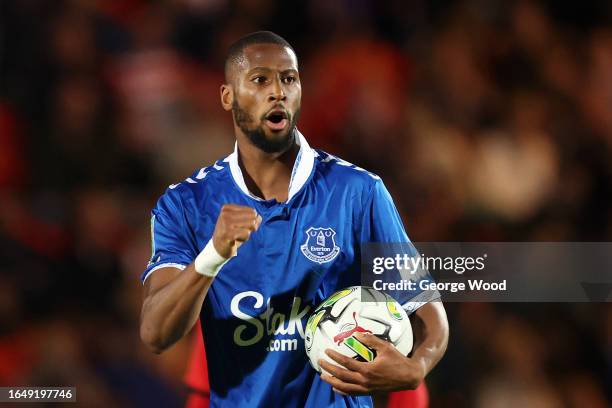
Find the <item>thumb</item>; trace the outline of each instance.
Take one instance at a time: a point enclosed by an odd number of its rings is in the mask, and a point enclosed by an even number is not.
[[[376,350],[380,349],[381,347],[385,347],[387,342],[379,338],[375,335],[368,333],[356,333],[355,336],[358,340],[370,348]]]
[[[240,241],[237,240],[233,242],[231,250],[231,257],[233,257],[237,255],[237,252],[239,248],[242,244],[244,242]]]

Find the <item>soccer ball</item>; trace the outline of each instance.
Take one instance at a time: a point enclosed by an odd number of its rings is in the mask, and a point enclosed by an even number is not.
[[[411,325],[407,315],[403,309],[391,296],[370,287],[360,286],[353,286],[341,290],[335,293],[322,302],[312,313],[307,322],[305,333],[305,343],[306,353],[314,369],[321,373],[318,361],[322,359],[338,365],[325,354],[325,350],[329,348],[354,359],[361,361],[372,361],[376,356],[376,352],[359,341],[353,334],[361,332],[373,334],[384,340],[391,342],[403,355],[407,355],[412,350],[413,342],[413,335]]]

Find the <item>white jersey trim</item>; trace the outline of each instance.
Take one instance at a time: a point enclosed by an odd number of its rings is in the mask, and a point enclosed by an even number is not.
[[[294,164],[288,192],[288,201],[298,193],[307,182],[313,169],[314,165],[316,152],[311,148],[303,135],[296,129],[297,137],[297,143],[300,147],[299,151]],[[236,141],[234,152],[223,160],[229,163],[232,177],[241,191],[250,197],[259,201],[264,200],[250,192],[247,187],[240,167],[238,163],[238,146]]]
[[[153,272],[159,269],[169,267],[173,267],[178,269],[182,271],[183,270],[187,267],[187,265],[176,263],[165,263],[158,265],[153,268],[147,272],[147,273],[142,281],[144,285],[146,280],[151,274]]]
[[[410,300],[401,305],[408,315],[413,313],[421,307],[426,304],[441,299],[440,293],[436,290],[434,291],[425,291],[416,296]]]

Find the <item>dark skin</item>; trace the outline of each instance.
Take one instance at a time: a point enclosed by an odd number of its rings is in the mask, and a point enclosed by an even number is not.
[[[221,106],[227,111],[231,111],[235,100],[253,119],[251,127],[261,127],[267,139],[272,140],[287,139],[291,130],[288,126],[283,130],[273,130],[260,118],[275,109],[285,110],[291,117],[299,110],[301,102],[301,87],[296,56],[290,49],[274,44],[258,44],[247,47],[244,52],[245,58],[229,72],[228,83],[221,86]],[[294,142],[281,152],[267,153],[253,145],[238,124],[234,120],[234,130],[239,147],[241,164],[247,185],[252,192],[267,200],[273,198],[280,202],[286,201],[292,168],[299,148]]]
[[[239,150],[239,163],[249,190],[265,199],[275,199],[281,203],[287,200],[291,171],[299,148],[293,139],[291,121],[274,124],[265,118],[272,111],[283,111],[288,119],[296,116],[301,104],[301,88],[296,55],[288,48],[274,44],[259,44],[246,47],[243,58],[229,70],[227,81],[220,89],[221,104],[226,111],[231,111],[237,104],[248,119],[238,124],[234,114],[234,130]],[[422,306],[414,315],[415,346],[411,358],[403,356],[389,343],[370,335],[361,336],[360,340],[378,351],[374,362],[361,363],[329,350],[328,355],[343,367],[336,367],[324,361],[320,362],[322,368],[332,375],[324,374],[320,377],[332,385],[336,392],[348,394],[370,394],[374,392],[416,388],[444,354],[448,337],[448,324],[442,303],[434,302]],[[207,277],[196,272],[193,263],[182,271],[175,268],[162,268],[150,275],[145,282],[140,331],[143,342],[155,353],[161,353],[191,331],[200,314],[203,302],[214,278]],[[237,256],[237,250],[259,227],[261,220],[255,210],[249,207],[227,204],[222,207],[212,238],[215,249],[224,257]],[[245,130],[259,129],[266,139],[284,147],[273,152],[265,152],[252,142]]]
[[[236,101],[254,121],[247,124],[250,128],[262,127],[265,137],[275,140],[289,137],[291,129],[273,130],[260,118],[273,109],[284,109],[289,115],[300,109],[301,89],[297,68],[297,58],[290,50],[276,45],[253,45],[245,49],[243,60],[230,70],[227,83],[220,87],[221,105],[229,112]],[[176,268],[161,268],[147,278],[144,285],[144,298],[141,313],[140,335],[143,342],[155,353],[162,353],[191,331],[199,316],[203,302],[213,279],[196,272],[192,262],[183,272]],[[295,144],[291,144],[281,152],[267,153],[255,147],[234,119],[234,129],[240,153],[240,165],[249,190],[266,199],[275,199],[280,202],[287,199],[290,176],[298,149]],[[236,255],[239,247],[258,229],[261,219],[253,208],[226,203],[222,208],[212,238],[215,249],[222,256],[228,258]]]
[[[431,302],[418,309],[412,317],[412,321],[415,343],[411,357],[404,356],[390,343],[368,333],[355,333],[356,338],[377,352],[376,358],[371,362],[360,362],[329,349],[325,351],[327,355],[343,367],[339,367],[323,360],[319,361],[320,366],[330,374],[322,373],[321,378],[332,386],[336,392],[347,395],[360,395],[409,389],[415,389],[438,362],[446,350],[448,338],[448,324],[445,311],[441,302]]]

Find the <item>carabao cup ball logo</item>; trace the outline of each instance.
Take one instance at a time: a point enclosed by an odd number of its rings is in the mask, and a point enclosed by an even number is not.
[[[303,254],[311,261],[321,264],[332,261],[340,252],[340,248],[337,246],[334,238],[337,232],[330,228],[310,227],[306,232],[306,241],[300,248]]]
[[[388,310],[393,318],[397,320],[402,320],[403,318],[402,314],[401,314],[397,308],[396,303],[394,300],[387,300],[386,304]]]

